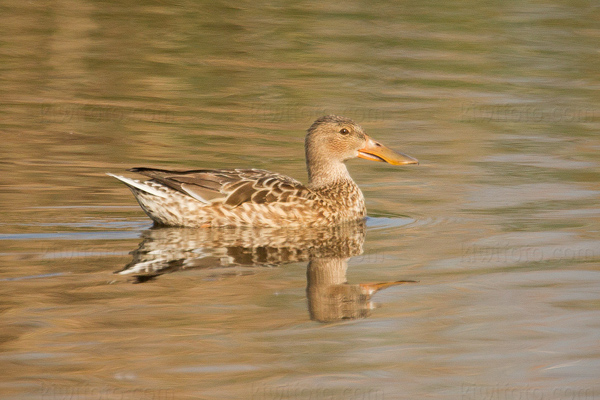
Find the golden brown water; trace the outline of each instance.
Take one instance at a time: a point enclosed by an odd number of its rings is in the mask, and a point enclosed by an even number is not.
[[[593,2],[410,2],[401,4],[364,2],[170,3],[26,2],[7,0],[0,7],[0,266],[0,398],[5,399],[541,399],[600,399],[600,212],[599,157],[600,144],[599,7]],[[360,160],[348,162],[352,175],[364,191],[370,216],[365,225],[331,232],[154,230],[128,190],[105,172],[122,173],[129,167],[202,168],[258,167],[284,173],[304,181],[303,132],[316,117],[332,112],[356,119],[374,139],[420,159],[420,166],[397,167]]]

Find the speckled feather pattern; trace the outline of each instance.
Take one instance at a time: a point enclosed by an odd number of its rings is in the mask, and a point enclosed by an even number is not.
[[[316,189],[310,189],[289,177],[262,170],[203,170],[199,172],[176,172],[157,170],[134,170],[155,177],[161,175],[160,180],[152,179],[142,183],[165,194],[163,198],[131,186],[129,186],[144,211],[159,225],[197,227],[220,226],[321,226],[361,219],[366,216],[365,202],[361,191],[353,181],[347,180]],[[178,178],[185,177],[188,191],[205,189],[203,178],[208,172],[228,179],[219,188],[220,196],[205,203],[183,192],[164,184],[165,178],[176,182]],[[192,187],[195,177],[197,188]]]

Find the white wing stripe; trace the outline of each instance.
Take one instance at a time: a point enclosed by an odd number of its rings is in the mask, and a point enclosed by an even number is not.
[[[150,194],[163,198],[168,198],[167,194],[160,191],[148,185],[137,180],[132,179],[110,173],[107,173],[107,175],[111,176],[121,181],[129,186]]]

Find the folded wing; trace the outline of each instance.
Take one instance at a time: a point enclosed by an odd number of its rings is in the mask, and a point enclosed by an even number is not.
[[[144,168],[136,168],[129,170],[150,177],[155,182],[187,195],[204,203],[221,203],[228,207],[234,208],[246,202],[258,204],[273,203],[284,203],[295,197],[306,197],[309,192],[307,188],[295,179],[268,171],[256,169],[171,171],[158,169]]]

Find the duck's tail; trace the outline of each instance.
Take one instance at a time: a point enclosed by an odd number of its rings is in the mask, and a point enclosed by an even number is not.
[[[151,186],[141,181],[110,173],[106,173],[106,174],[115,178],[121,181],[131,188],[140,191],[156,196],[163,198],[167,198],[167,194],[158,190]]]

